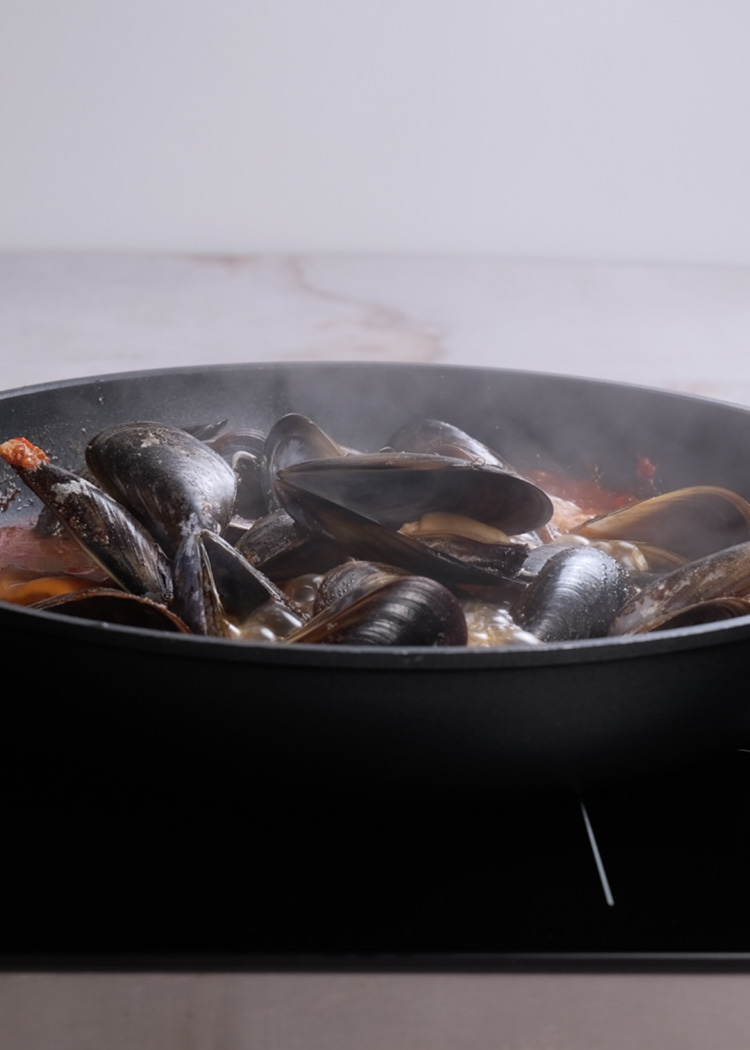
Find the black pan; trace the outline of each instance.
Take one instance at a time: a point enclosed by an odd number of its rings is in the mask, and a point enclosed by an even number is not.
[[[0,621],[6,660],[2,773],[6,789],[22,798],[98,789],[106,792],[142,789],[187,797],[267,799],[331,791],[338,794],[471,797],[506,796],[538,789],[580,789],[604,781],[642,774],[750,742],[750,714],[744,684],[750,659],[750,617],[645,637],[550,645],[544,649],[460,650],[247,645],[100,625],[0,604]],[[106,424],[140,418],[184,425],[221,419],[264,427],[289,410],[310,415],[342,443],[376,449],[396,427],[419,415],[447,419],[499,450],[523,472],[541,467],[576,477],[598,477],[609,487],[635,492],[642,483],[640,456],[653,462],[660,490],[698,483],[724,485],[750,497],[750,410],[636,387],[539,374],[484,369],[364,364],[293,364],[216,367],[128,374],[60,383],[0,395],[0,439],[22,435],[55,452],[61,463],[77,467],[87,440]],[[29,515],[32,498],[22,495],[3,515],[7,523]],[[23,685],[12,684],[12,669],[21,667]],[[1,484],[9,490],[16,480],[9,468]]]

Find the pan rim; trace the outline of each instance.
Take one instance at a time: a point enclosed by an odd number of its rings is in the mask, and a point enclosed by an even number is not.
[[[459,647],[359,646],[297,643],[293,646],[277,642],[240,642],[230,639],[172,633],[65,616],[51,611],[37,610],[0,602],[0,626],[19,627],[24,623],[42,637],[49,632],[104,647],[144,649],[176,658],[239,662],[268,665],[284,664],[297,667],[351,666],[387,670],[405,669],[452,670],[548,667],[656,656],[686,650],[745,642],[750,646],[750,615],[727,621],[661,631],[651,635],[609,637],[575,640],[531,646]]]
[[[65,378],[0,390],[0,401],[16,397],[90,385],[185,375],[264,371],[289,372],[326,370],[408,372],[419,371],[450,374],[488,374],[532,379],[536,377],[605,389],[621,388],[690,403],[703,403],[716,406],[750,416],[750,406],[706,396],[621,380],[611,380],[575,373],[555,372],[494,366],[352,360],[312,361],[300,359],[290,361],[226,362],[109,372]]]

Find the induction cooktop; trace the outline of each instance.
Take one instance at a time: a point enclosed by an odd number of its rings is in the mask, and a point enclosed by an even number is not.
[[[479,800],[474,803],[362,804],[345,797],[320,799],[297,792],[294,802],[280,802],[280,784],[241,803],[183,805],[170,797],[100,794],[91,785],[77,795],[56,797],[54,788],[3,801],[7,869],[2,961],[4,969],[71,968],[291,970],[408,969],[745,968],[750,964],[750,752],[735,751],[703,763],[585,796]]]

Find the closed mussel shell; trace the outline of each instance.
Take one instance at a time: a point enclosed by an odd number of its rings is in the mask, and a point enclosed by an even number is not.
[[[226,527],[233,509],[236,485],[234,472],[221,456],[202,441],[177,428],[154,422],[138,422],[115,425],[99,433],[86,448],[87,464],[103,488],[129,508],[169,553],[175,552],[187,530],[194,532],[204,529],[219,531]]]
[[[629,594],[629,576],[617,561],[602,551],[589,547],[575,547],[563,550],[548,561],[523,593],[514,610],[514,615],[523,627],[542,641],[548,642],[599,637],[606,634]]]
[[[345,600],[325,610],[287,638],[287,642],[363,645],[407,645],[412,646],[465,645],[467,640],[466,622],[461,606],[453,594],[435,580],[421,577],[406,576],[393,579],[371,589],[350,603]]]
[[[350,560],[328,570],[320,581],[313,608],[314,615],[328,608],[346,604],[376,587],[397,578],[407,576],[406,570],[385,564],[355,560]]]

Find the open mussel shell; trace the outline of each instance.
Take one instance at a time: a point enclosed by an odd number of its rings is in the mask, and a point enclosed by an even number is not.
[[[455,458],[465,459],[471,462],[492,464],[512,473],[511,466],[493,450],[463,430],[447,422],[433,419],[419,419],[404,425],[391,435],[385,444],[396,451],[428,453]]]
[[[230,462],[236,477],[236,492],[234,506],[234,516],[248,520],[253,520],[264,515],[268,512],[268,502],[263,486],[263,472],[260,457],[249,452],[239,450]]]
[[[266,438],[266,434],[256,428],[242,428],[221,434],[211,439],[197,434],[232,467],[236,475],[237,485],[234,509],[234,515],[247,519],[253,519],[268,512],[267,498],[263,486],[262,456]]]
[[[251,614],[262,604],[270,599],[292,610],[292,604],[286,596],[266,574],[260,571],[245,558],[238,549],[210,531],[204,531],[200,537],[207,554],[215,587],[223,607],[230,618],[240,622]]]
[[[196,434],[194,430],[189,431],[199,437],[231,464],[238,453],[245,452],[260,458],[263,451],[266,439],[266,434],[256,428],[245,428],[237,430],[229,431],[210,437],[200,434]]]
[[[534,484],[494,466],[426,454],[384,452],[299,463],[279,472],[278,479],[294,487],[298,494],[306,493],[347,509],[385,525],[397,528],[432,511],[463,514],[501,529],[508,535],[515,535],[533,530],[550,520],[554,508],[548,496]]]
[[[95,588],[48,598],[35,604],[34,608],[43,611],[55,612],[67,616],[116,625],[179,633],[190,633],[188,627],[179,617],[162,605],[145,598],[108,588]]]
[[[663,625],[669,619],[697,604],[730,598],[744,598],[750,595],[750,541],[724,550],[718,551],[689,563],[655,580],[641,590],[622,607],[610,630],[610,635],[618,635],[642,633]]]
[[[261,460],[262,466],[262,482],[268,506],[272,510],[278,509],[280,505],[276,487],[276,478],[279,471],[303,462],[340,457],[343,453],[338,444],[314,422],[308,418],[297,413],[288,413],[274,423],[267,435]]]
[[[652,619],[630,633],[641,634],[714,623],[750,615],[750,598],[722,597],[689,605],[676,612],[664,615],[661,619]]]
[[[175,577],[179,584],[175,590],[174,608],[196,634],[231,637],[236,633],[236,629],[262,605],[270,601],[290,612],[296,612],[292,602],[270,579],[249,563],[239,551],[220,536],[210,530],[188,534],[178,550],[174,567]]]
[[[435,550],[415,539],[381,523],[321,497],[309,491],[299,491],[288,476],[290,472],[282,471],[276,479],[277,490],[288,512],[297,522],[311,533],[321,533],[337,544],[353,558],[396,565],[418,575],[429,576],[448,583],[491,584],[508,577],[506,559],[494,567],[480,566],[464,561],[447,552]],[[520,566],[528,549],[520,544],[511,544],[512,553]]]
[[[256,568],[277,581],[312,572],[322,572],[346,559],[346,555],[337,545],[323,535],[312,533],[297,524],[291,516],[282,510],[276,510],[255,521],[242,535],[236,543],[237,550]]]
[[[722,549],[750,540],[750,504],[736,493],[725,488],[713,486],[692,486],[669,492],[634,503],[586,522],[572,531],[593,540],[621,539],[651,545],[692,560]]]
[[[524,564],[528,553],[528,546],[517,541],[487,542],[458,534],[413,531],[402,528],[399,533],[415,538],[436,556],[456,562],[468,569],[469,567],[496,577],[511,578],[515,576]]]

